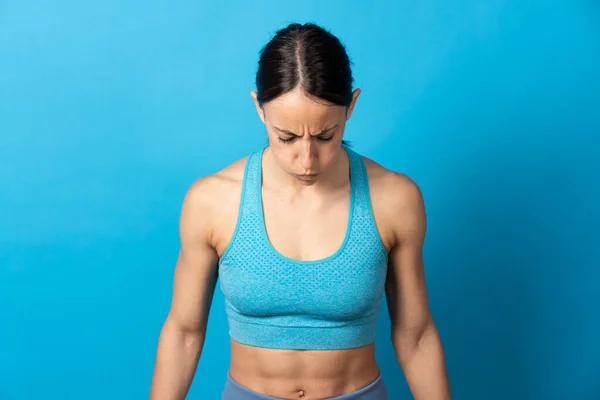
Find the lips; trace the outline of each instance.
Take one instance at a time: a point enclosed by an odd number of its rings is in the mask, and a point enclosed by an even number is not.
[[[301,180],[312,180],[316,178],[317,176],[317,174],[304,174],[300,175],[296,175],[297,178]]]

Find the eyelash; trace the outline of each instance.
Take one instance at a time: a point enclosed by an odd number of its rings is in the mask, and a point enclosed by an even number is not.
[[[293,137],[289,139],[284,139],[280,137],[278,137],[278,140],[282,143],[288,144],[295,140],[297,138]],[[328,142],[332,140],[334,136],[330,136],[332,137],[326,138],[317,137],[317,141],[318,140],[322,142]]]

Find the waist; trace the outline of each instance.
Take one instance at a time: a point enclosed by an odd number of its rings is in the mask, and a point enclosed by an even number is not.
[[[380,375],[380,371],[376,362],[373,343],[361,347],[339,350],[286,350],[262,348],[250,346],[231,340],[231,351],[229,375],[235,382],[255,392],[268,394],[276,398],[292,398],[300,391],[310,394],[309,398],[326,398],[338,396],[355,391],[368,385],[377,379]]]

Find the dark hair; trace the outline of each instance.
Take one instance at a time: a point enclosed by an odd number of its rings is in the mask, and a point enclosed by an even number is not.
[[[338,38],[323,28],[313,23],[301,24],[293,23],[277,31],[273,38],[261,49],[256,78],[257,100],[262,105],[299,86],[308,94],[316,98],[332,104],[346,107],[351,104],[353,79],[350,60],[344,47]],[[349,142],[342,140],[343,145],[350,146]]]
[[[318,25],[293,23],[284,28],[277,31],[275,35],[265,46],[261,51],[256,76],[257,97],[260,104],[265,103],[299,86],[308,94],[332,104],[343,106],[349,106],[352,100],[352,88],[353,80],[349,58],[344,47],[338,38]]]

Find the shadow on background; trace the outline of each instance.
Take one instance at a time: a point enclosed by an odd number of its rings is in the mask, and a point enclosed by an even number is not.
[[[499,144],[488,153],[483,152],[456,163],[456,167],[444,171],[442,195],[424,193],[428,209],[428,233],[424,251],[431,308],[443,340],[453,399],[520,400],[573,398],[592,399],[600,397],[598,385],[600,370],[598,363],[592,359],[600,352],[592,334],[598,330],[597,318],[590,321],[591,306],[588,302],[597,290],[590,283],[596,273],[590,270],[590,259],[597,258],[598,234],[594,226],[593,199],[597,190],[586,183],[593,179],[591,170],[582,170],[569,157],[569,164],[561,163],[569,147],[555,141],[538,152],[510,143]],[[412,398],[390,342],[387,308],[383,306],[378,334],[377,357],[392,398]],[[591,165],[590,152],[583,148],[580,155],[581,165]],[[513,132],[522,129],[515,124]]]
[[[532,316],[532,305],[528,298],[522,276],[517,270],[529,268],[531,260],[526,260],[522,251],[536,245],[523,241],[518,231],[527,212],[517,200],[497,204],[493,198],[506,198],[506,193],[517,191],[517,187],[500,184],[501,178],[493,173],[493,168],[480,165],[476,168],[482,176],[471,176],[469,186],[479,187],[482,195],[478,198],[466,196],[449,205],[444,211],[453,222],[444,224],[432,221],[430,225],[440,226],[443,230],[431,234],[433,243],[426,247],[425,258],[431,307],[442,338],[453,396],[458,399],[532,399],[530,367],[527,363],[526,327]],[[383,321],[380,337],[383,345],[378,346],[378,357],[392,398],[412,398],[400,369],[388,337],[389,321]],[[387,308],[381,312],[387,319]]]

